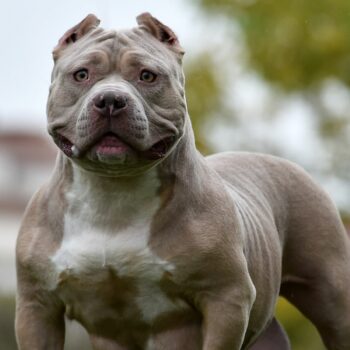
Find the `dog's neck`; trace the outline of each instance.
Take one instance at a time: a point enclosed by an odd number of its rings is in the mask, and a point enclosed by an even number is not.
[[[206,168],[203,156],[199,152],[196,147],[194,134],[189,117],[187,117],[184,134],[175,149],[159,166],[159,171],[163,178],[171,177],[177,181],[177,182],[195,187],[202,173],[201,169]]]

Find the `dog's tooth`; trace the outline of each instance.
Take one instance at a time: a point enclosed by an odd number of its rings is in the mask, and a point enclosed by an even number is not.
[[[74,157],[79,157],[81,153],[79,149],[74,145],[73,145],[71,149],[72,153]]]

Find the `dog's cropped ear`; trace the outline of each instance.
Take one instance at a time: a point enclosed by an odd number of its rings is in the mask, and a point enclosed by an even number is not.
[[[139,15],[136,19],[139,26],[144,29],[151,34],[157,39],[165,44],[172,50],[182,56],[184,55],[184,51],[180,44],[178,39],[176,35],[172,30],[150,14],[146,12]]]
[[[60,54],[65,48],[78,40],[87,33],[91,30],[97,28],[100,22],[100,21],[94,14],[90,14],[84,18],[82,21],[70,29],[60,38],[58,43],[54,49],[52,53],[55,61],[59,58]]]

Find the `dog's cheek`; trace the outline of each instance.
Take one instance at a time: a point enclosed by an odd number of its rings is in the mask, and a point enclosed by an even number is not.
[[[75,128],[77,116],[79,112],[80,104],[78,103],[68,103],[64,100],[65,96],[59,89],[54,88],[51,92],[48,99],[47,106],[47,127],[50,134],[53,135],[55,131],[60,131],[62,134],[73,142],[75,135]]]

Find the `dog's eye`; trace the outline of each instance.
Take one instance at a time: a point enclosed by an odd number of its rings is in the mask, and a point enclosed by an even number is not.
[[[81,82],[87,80],[88,80],[89,77],[89,73],[87,69],[83,68],[84,69],[81,69],[75,72],[73,76],[76,81]]]
[[[147,83],[151,83],[155,81],[157,77],[157,75],[147,70],[143,70],[140,75],[140,80],[145,82]]]

